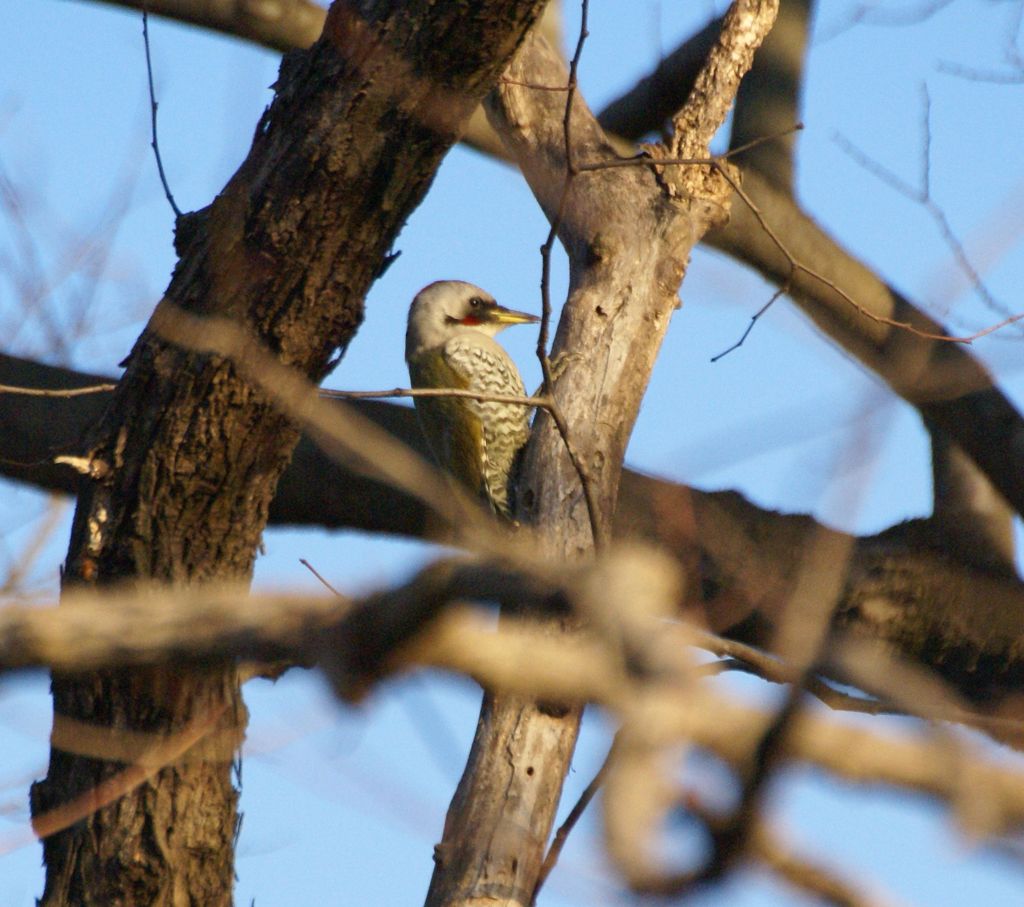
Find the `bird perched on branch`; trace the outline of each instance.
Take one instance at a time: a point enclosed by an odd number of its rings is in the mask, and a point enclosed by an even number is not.
[[[526,396],[522,379],[512,359],[492,337],[510,325],[539,322],[538,317],[499,306],[492,296],[475,285],[460,281],[436,281],[419,292],[410,306],[406,339],[406,358],[413,388],[464,389],[484,395]],[[529,409],[523,405],[461,397],[415,397],[415,407],[431,453],[439,465],[474,492],[480,494],[500,516],[510,517],[509,480],[513,465],[529,434]]]

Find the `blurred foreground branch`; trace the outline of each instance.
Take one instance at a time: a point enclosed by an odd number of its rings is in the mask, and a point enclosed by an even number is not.
[[[997,700],[1019,689],[1024,681],[1021,638],[1024,625],[1024,588],[1012,575],[975,565],[931,520],[917,520],[856,540],[835,619],[871,638],[885,640],[904,656],[937,669],[968,697]],[[686,572],[687,602],[713,630],[765,647],[769,647],[808,540],[823,527],[808,516],[788,515],[758,507],[734,492],[707,492],[625,470],[613,525],[615,537],[643,539],[670,553]],[[282,477],[270,507],[270,524],[348,528],[444,540],[446,530],[416,498],[333,460],[306,434]],[[54,463],[56,456],[85,456],[81,440],[111,400],[109,392],[72,398],[0,396],[0,434],[6,447],[0,473],[51,491],[74,492],[82,478],[69,466]],[[109,380],[0,355],[0,383],[30,387],[75,388]],[[351,401],[351,408],[425,457],[427,453],[412,408],[373,401]]]
[[[665,824],[681,812],[713,829],[719,821],[701,807],[709,792],[680,790],[675,779],[679,747],[698,747],[740,772],[773,717],[772,711],[746,705],[703,673],[697,649],[715,643],[687,621],[667,620],[678,609],[678,567],[660,554],[633,547],[618,547],[596,562],[570,569],[560,584],[478,560],[458,559],[437,562],[401,586],[356,601],[339,597],[249,596],[239,589],[170,590],[155,587],[68,596],[60,608],[9,607],[0,611],[0,667],[49,666],[59,672],[176,662],[201,663],[210,658],[283,659],[321,666],[345,700],[357,699],[394,672],[427,666],[470,676],[489,690],[565,704],[599,703],[621,728],[607,773],[604,818],[609,851],[626,881],[637,890],[666,893],[684,889],[700,868],[668,872],[655,857]],[[786,727],[779,764],[812,765],[852,784],[884,785],[923,794],[946,805],[965,833],[980,838],[1016,832],[1024,823],[1024,770],[991,758],[954,736],[869,731],[802,709]],[[167,753],[166,762],[185,757],[194,744],[173,747],[157,731],[146,744],[140,731],[107,744],[133,750],[151,773],[155,753]],[[761,825],[751,838],[750,856],[786,875],[802,866]],[[568,610],[587,618],[586,629],[568,638],[551,636],[530,615]],[[524,603],[525,613],[496,625],[493,616],[465,601],[493,601],[511,595]],[[76,738],[95,757],[103,741],[84,726],[62,736],[62,746],[74,748]],[[806,883],[846,891],[827,875],[803,866]],[[224,745],[232,736],[211,720],[204,732]],[[209,740],[206,758],[225,759]]]

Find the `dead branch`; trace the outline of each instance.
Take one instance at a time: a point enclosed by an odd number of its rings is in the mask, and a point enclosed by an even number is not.
[[[573,85],[559,54],[534,32],[487,103],[492,123],[513,156],[570,257],[570,288],[551,353],[568,364],[547,389],[571,426],[574,458],[567,455],[562,433],[545,412],[538,414],[519,483],[519,520],[534,525],[552,555],[571,561],[587,553],[610,525],[616,508],[624,453],[660,343],[668,324],[690,249],[714,219],[722,216],[723,188],[696,170],[659,174],[638,167],[574,174],[574,161],[609,158],[615,151],[576,91],[560,94],[531,86]],[[465,904],[498,890],[513,903],[528,904],[535,888],[563,777],[575,743],[579,710],[556,715],[533,700],[501,695],[486,699],[468,765],[450,809],[427,904]],[[735,5],[698,81],[702,89],[679,113],[678,134],[707,154],[706,143],[724,119],[755,49],[774,20],[776,3],[741,2]],[[582,486],[575,458],[587,465],[588,487]],[[585,350],[585,366],[572,361]]]

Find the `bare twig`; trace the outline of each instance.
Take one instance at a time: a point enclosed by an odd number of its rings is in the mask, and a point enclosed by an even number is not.
[[[546,85],[530,81],[514,79],[504,74],[499,80],[500,84],[513,85],[542,91],[563,92],[567,92],[571,90],[569,85],[565,84],[559,85]]]
[[[829,708],[838,711],[844,711],[875,716],[880,715],[907,716],[908,713],[892,704],[876,698],[844,693],[830,686],[824,681],[814,677],[808,677],[804,684],[804,689]],[[777,669],[763,669],[758,663],[736,658],[724,658],[702,666],[701,671],[710,675],[718,675],[733,671],[749,674],[771,683],[790,684],[793,672],[780,663]]]
[[[552,310],[550,295],[551,256],[573,180],[578,171],[573,160],[573,150],[571,130],[571,113],[578,86],[577,73],[588,31],[589,0],[582,0],[580,29],[574,54],[570,62],[566,87],[566,100],[563,119],[566,165],[565,179],[558,207],[550,222],[548,234],[541,247],[542,271],[541,283],[542,315],[537,345],[537,355],[542,371],[544,392],[550,403],[545,408],[552,418],[579,479],[586,504],[595,551],[607,546],[607,533],[599,516],[599,508],[588,468],[571,442],[569,425],[555,399],[555,384],[551,361],[548,352],[548,343]]]
[[[763,213],[747,192],[743,189],[739,180],[723,165],[727,155],[711,157],[683,157],[653,158],[646,155],[631,158],[584,162],[575,166],[579,172],[638,166],[708,166],[721,173],[736,194],[753,215],[762,229],[789,264],[789,274],[784,283],[784,288],[789,286],[796,273],[803,273],[832,291],[859,314],[875,323],[902,330],[924,339],[967,345],[981,338],[1024,320],[1024,311],[1010,315],[1002,320],[968,335],[953,335],[922,330],[909,322],[890,318],[871,311],[860,304],[834,281],[798,259],[778,233],[771,226]],[[776,300],[774,295],[765,308]],[[749,327],[742,337],[749,335]],[[715,357],[720,359],[724,352]]]
[[[1024,319],[1024,312],[1017,313],[985,328],[968,335],[955,336],[921,330],[908,322],[901,321],[877,314],[863,307],[836,283],[798,260],[778,234],[770,226],[760,210],[734,177],[723,169],[720,169],[734,191],[755,217],[762,228],[790,264],[790,279],[798,272],[803,272],[834,292],[861,315],[876,323],[903,330],[925,339],[968,345],[981,338]]]
[[[551,410],[552,402],[550,396],[525,396],[484,393],[465,389],[445,388],[395,388],[390,390],[351,391],[328,389],[322,389],[318,392],[320,397],[339,399],[377,399],[400,398],[464,398],[484,402],[496,402]]]
[[[117,385],[112,383],[102,383],[90,386],[66,389],[46,389],[32,388],[4,385],[0,385],[0,393],[25,396],[44,397],[60,397],[67,398],[106,392],[114,390]]]
[[[326,589],[336,595],[342,594],[324,578],[312,565],[306,558],[300,558],[300,562]]]
[[[790,287],[787,281],[777,289],[771,296],[751,317],[747,326],[738,339],[724,350],[711,357],[710,362],[715,363],[742,346],[756,325],[758,321],[778,299],[789,292]]]
[[[868,155],[844,136],[836,135],[835,141],[842,151],[860,166],[896,192],[924,209],[934,223],[941,237],[948,247],[961,271],[984,304],[1009,320],[1003,324],[1017,322],[1021,316],[1015,314],[1006,306],[995,298],[970,259],[962,242],[953,230],[945,211],[934,199],[932,192],[931,167],[931,147],[932,139],[931,116],[931,100],[927,85],[921,85],[922,103],[920,186],[915,188]]]
[[[175,201],[166,176],[158,143],[157,118],[158,103],[156,99],[153,78],[148,27],[148,9],[145,5],[142,10],[143,33],[151,114],[151,146],[153,150],[161,182],[168,202],[177,218],[182,218],[182,213]]]
[[[855,644],[841,640],[831,658],[831,663],[823,666],[824,673],[835,672],[865,691],[865,695],[846,694],[819,677],[806,677],[803,688],[830,709],[874,716],[896,716],[954,723],[975,729],[997,740],[1017,747],[1024,738],[1024,719],[977,711],[946,684],[872,646],[865,639]],[[775,684],[792,684],[798,673],[790,665],[757,648],[712,634],[696,632],[694,644],[707,651],[720,655],[723,659],[700,666],[700,673],[721,674],[730,671],[743,671]]]
[[[535,904],[542,888],[559,859],[569,836],[604,782],[615,754],[616,742],[614,740],[599,769],[583,791],[567,817],[555,834],[541,867],[531,900],[531,905]]]

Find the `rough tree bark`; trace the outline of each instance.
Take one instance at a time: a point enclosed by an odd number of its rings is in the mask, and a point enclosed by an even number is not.
[[[210,207],[177,223],[179,262],[164,300],[194,314],[227,316],[241,323],[289,365],[320,381],[362,320],[362,300],[401,225],[426,192],[439,162],[540,11],[542,0],[461,3],[353,1],[333,5],[321,39],[312,49],[284,58],[273,104],[263,116],[246,161]],[[166,343],[152,327],[137,341],[113,400],[93,435],[64,575],[65,586],[154,578],[178,584],[248,579],[275,487],[299,434],[229,363]],[[162,768],[149,781],[43,841],[48,873],[43,904],[228,904],[231,900],[237,795],[230,781],[231,746],[216,758],[188,758]],[[150,739],[155,749],[217,725],[240,738],[245,721],[234,664],[214,662],[201,668],[122,671],[53,678],[54,732],[48,776],[33,788],[33,817],[39,829],[68,804],[103,805],[101,793],[119,778],[133,751],[123,740]],[[87,743],[77,731],[95,725]]]
[[[733,202],[734,219],[727,228],[711,233],[720,246],[756,265],[780,283],[791,280],[796,295],[822,327],[889,380],[895,390],[927,412],[938,409],[951,433],[977,437],[976,448],[989,455],[986,465],[1020,506],[1020,470],[1014,468],[1020,435],[1020,417],[991,386],[989,377],[962,349],[904,337],[891,329],[875,328],[854,315],[848,303],[803,273],[791,274],[790,265],[741,203]],[[742,630],[761,643],[766,602],[750,600],[753,586],[764,597],[762,566],[770,561],[776,575],[785,577],[787,556],[815,527],[809,520],[766,514],[728,494],[708,496],[627,474],[617,520],[660,541],[690,546],[688,558],[716,548],[699,580],[723,594],[708,613],[729,627],[744,615],[755,620]],[[893,638],[907,651],[942,668],[942,662],[956,661],[952,675],[957,680],[1009,668],[1012,676],[1004,678],[1011,689],[1020,687],[1017,602],[988,597],[999,632],[993,640],[989,621],[959,620],[980,588],[976,576],[947,585],[950,599],[925,595],[926,609],[907,602],[907,621],[877,627],[879,638]],[[303,494],[303,476],[335,468],[306,445],[295,468],[280,486],[270,514],[288,520],[330,519],[335,506],[345,524],[421,534],[423,511],[392,493],[396,505],[369,512],[358,480],[321,483],[340,492],[340,500],[313,508]],[[802,261],[832,262],[838,246],[803,215],[790,196],[785,172],[768,182],[751,173],[744,185],[775,225],[785,225],[787,240]],[[939,577],[946,568],[960,566],[941,550],[941,540],[926,532],[899,528],[877,539],[876,573],[882,564],[905,573],[914,566],[909,560],[894,564],[892,551],[911,552],[921,565],[922,576]],[[832,278],[862,304],[878,314],[915,317],[913,309],[856,262],[841,263]],[[67,468],[48,465],[22,470],[22,476],[50,487],[68,487]],[[636,126],[615,126],[625,133],[649,131],[669,116],[676,102],[661,90],[657,99],[663,111],[657,119],[634,118]],[[367,405],[408,437],[410,424],[392,407]],[[69,418],[80,413],[87,400],[48,401],[49,406],[65,408]],[[965,381],[983,391],[950,406],[947,397],[962,392]],[[649,81],[662,89],[686,83],[663,75]],[[654,106],[631,103],[623,106],[647,116]],[[195,4],[183,0],[159,5],[170,11]],[[939,371],[945,371],[945,387],[937,394],[934,378]],[[937,359],[945,363],[945,370],[920,367]],[[717,32],[717,25],[702,34],[706,44]],[[846,618],[856,614],[858,606],[854,595]],[[221,27],[238,32],[238,22],[228,21]],[[936,330],[934,323],[918,322],[924,330]],[[917,579],[907,594],[921,592]],[[63,416],[50,422],[63,428]],[[23,462],[36,457],[14,455]],[[710,540],[700,552],[695,545]],[[4,464],[7,474],[19,472]],[[996,407],[987,402],[994,393]],[[866,577],[852,577],[853,585]]]
[[[518,494],[518,518],[535,527],[546,551],[556,558],[575,559],[590,553],[608,534],[615,511],[625,449],[693,246],[722,211],[725,184],[694,170],[655,171],[651,166],[577,172],[567,185],[569,171],[582,163],[615,160],[615,150],[578,95],[572,95],[568,130],[563,130],[566,96],[530,87],[568,84],[568,75],[558,52],[536,35],[530,37],[508,71],[509,78],[491,95],[487,112],[569,253],[571,285],[552,351],[565,365],[552,390],[564,413],[572,444],[585,467],[593,495],[589,503],[560,434],[549,416],[539,415],[527,449]],[[575,744],[581,711],[528,701],[515,696],[487,694],[469,761],[449,811],[427,902],[431,905],[477,904],[487,900],[526,905],[532,902],[562,785]],[[691,100],[677,116],[677,138],[668,148],[652,148],[652,157],[707,156],[707,144],[723,120],[755,49],[775,18],[777,2],[735,2]]]

